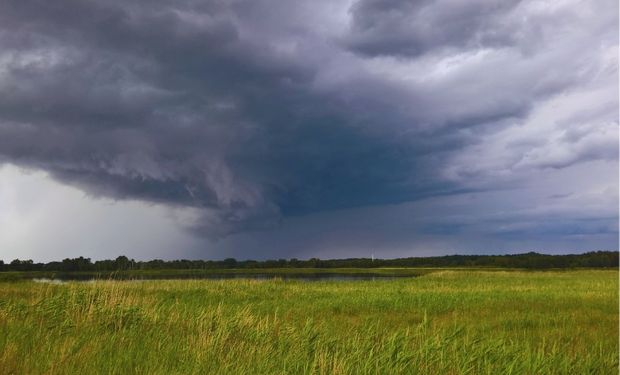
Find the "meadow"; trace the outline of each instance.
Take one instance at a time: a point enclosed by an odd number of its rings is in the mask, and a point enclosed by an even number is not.
[[[419,277],[369,281],[327,281],[309,282],[289,280],[170,280],[136,281],[100,280],[91,282],[41,283],[25,280],[0,282],[0,373],[5,374],[618,374],[618,270],[526,271],[438,270]]]

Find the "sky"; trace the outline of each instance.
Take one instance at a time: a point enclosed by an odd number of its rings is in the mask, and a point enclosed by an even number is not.
[[[384,257],[541,252],[555,254],[618,249],[619,167],[618,0],[426,0],[414,1],[396,0],[8,0],[0,2],[0,259],[58,260],[68,257],[113,258],[122,254],[138,259],[225,259]]]

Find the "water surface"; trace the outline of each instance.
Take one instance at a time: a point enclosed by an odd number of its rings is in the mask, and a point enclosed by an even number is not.
[[[415,277],[415,275],[392,275],[338,273],[234,273],[211,273],[207,274],[192,274],[158,275],[154,274],[144,275],[115,275],[99,276],[87,274],[62,274],[56,275],[52,278],[34,278],[33,281],[38,282],[59,284],[68,281],[118,280],[173,280],[202,279],[213,280],[246,279],[264,280],[279,279],[286,281],[293,280],[310,282],[315,281],[375,281],[396,279],[406,277]]]

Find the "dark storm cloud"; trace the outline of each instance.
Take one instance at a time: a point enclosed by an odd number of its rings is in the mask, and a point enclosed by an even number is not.
[[[142,200],[198,209],[202,213],[194,231],[215,237],[237,232],[272,227],[282,218],[346,208],[391,204],[492,188],[470,183],[465,176],[488,180],[484,172],[463,164],[472,158],[483,134],[495,134],[524,119],[539,102],[565,90],[590,83],[600,61],[597,56],[568,60],[594,40],[618,44],[608,27],[618,22],[615,16],[600,15],[578,18],[577,9],[539,10],[531,2],[457,1],[422,2],[362,0],[336,9],[331,1],[303,2],[273,1],[4,1],[0,5],[0,161],[46,170],[56,179],[79,187],[93,195]],[[570,144],[585,142],[586,151],[569,153],[570,163],[603,158],[600,153],[593,153],[584,133],[575,132]],[[564,27],[554,16],[575,24],[583,33],[560,42],[552,37]],[[529,169],[555,162],[540,156],[522,163]],[[494,164],[488,170],[505,168]]]

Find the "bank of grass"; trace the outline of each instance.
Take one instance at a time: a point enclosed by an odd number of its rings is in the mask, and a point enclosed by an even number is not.
[[[406,374],[618,374],[618,271],[509,272],[467,271],[434,271],[422,277],[372,281],[306,282],[300,281],[256,280],[97,281],[92,283],[43,284],[26,281],[0,284],[0,372],[6,374],[92,374]]]

